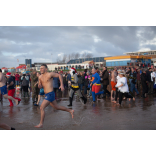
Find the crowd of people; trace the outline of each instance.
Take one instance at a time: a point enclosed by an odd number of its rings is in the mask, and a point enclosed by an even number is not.
[[[131,99],[135,101],[136,96],[141,95],[142,98],[146,98],[150,94],[156,93],[156,69],[152,67],[145,68],[141,66],[131,67],[115,67],[112,69],[107,70],[107,67],[103,67],[103,71],[96,67],[91,70],[86,69],[80,72],[76,72],[77,82],[77,87],[85,98],[91,99],[94,104],[98,100],[103,99],[110,98],[111,102],[115,103],[119,106],[121,106],[123,99],[127,99],[130,101]],[[27,73],[18,74],[20,73],[12,74],[10,72],[3,74],[0,68],[0,100],[2,100],[2,96],[8,99],[10,104],[9,106],[12,107],[14,106],[13,101],[18,105],[21,100],[19,97],[15,97],[15,92],[17,88],[20,88],[21,93],[21,97],[26,98],[32,98],[33,104],[35,106],[39,106],[42,95],[46,98],[42,102],[40,109],[41,109],[41,119],[39,125],[35,126],[39,128],[43,126],[44,116],[45,116],[44,109],[50,104],[56,109],[57,109],[69,112],[73,116],[74,111],[62,106],[58,106],[56,102],[58,93],[65,90],[71,90],[74,83],[72,80],[74,75],[71,75],[70,71],[67,72],[59,71],[52,72],[52,74],[47,72],[47,65],[42,65],[39,72],[34,70],[31,74]],[[3,122],[0,125],[1,128],[7,127]],[[69,99],[70,105],[69,103],[68,107],[72,106],[72,105]],[[72,97],[75,92],[79,92],[77,90],[72,93]],[[15,129],[14,128],[7,126],[11,129]]]

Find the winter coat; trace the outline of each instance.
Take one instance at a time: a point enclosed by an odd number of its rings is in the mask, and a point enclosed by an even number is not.
[[[102,81],[103,85],[109,85],[109,74],[107,70],[105,70],[102,74],[102,78],[103,80]]]
[[[146,94],[147,92],[148,94],[148,86],[146,82],[147,80],[147,75],[144,73],[142,73],[141,76],[141,81],[142,87]]]
[[[147,77],[147,81],[150,82],[151,82],[151,72],[149,71],[146,72]]]
[[[84,84],[85,79],[84,76],[79,76],[78,79],[78,83],[80,84]]]

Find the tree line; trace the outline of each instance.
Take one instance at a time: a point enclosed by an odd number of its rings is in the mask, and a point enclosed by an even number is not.
[[[57,59],[57,63],[66,63],[71,60],[73,59],[86,58],[92,58],[93,56],[93,54],[91,53],[86,53],[86,52],[82,54],[78,53],[66,54],[62,55],[64,56],[60,58],[59,56]]]

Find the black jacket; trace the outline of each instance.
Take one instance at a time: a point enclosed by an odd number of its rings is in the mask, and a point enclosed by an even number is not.
[[[148,91],[148,86],[146,82],[147,80],[147,74],[143,73],[141,75],[141,81],[142,87],[145,93],[149,92]]]
[[[151,72],[148,70],[146,73],[147,77],[147,81],[150,82],[151,82]]]
[[[78,83],[80,84],[84,84],[85,79],[84,76],[78,76]]]

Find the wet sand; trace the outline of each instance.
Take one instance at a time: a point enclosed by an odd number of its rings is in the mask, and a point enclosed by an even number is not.
[[[92,104],[89,98],[86,106],[82,105],[76,96],[74,98],[73,105],[72,109],[74,109],[74,118],[72,119],[70,114],[67,112],[55,110],[50,106],[47,107],[45,111],[45,120],[43,128],[38,129],[33,126],[38,124],[40,120],[40,108],[32,104],[31,98],[26,98],[22,97],[22,101],[21,101],[20,105],[12,107],[9,106],[9,101],[3,98],[3,102],[0,102],[0,121],[5,123],[11,126],[16,128],[16,130],[156,130],[156,94],[154,95],[150,95],[144,99],[140,97],[136,97],[136,101],[123,100],[121,108],[117,105],[110,102],[110,98],[106,98],[106,100],[102,99],[96,102],[96,104]],[[60,95],[59,100],[57,100],[58,104],[59,105],[67,107],[68,103],[68,95],[67,90],[64,94]],[[40,106],[43,99],[41,97]]]

